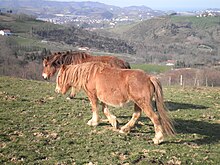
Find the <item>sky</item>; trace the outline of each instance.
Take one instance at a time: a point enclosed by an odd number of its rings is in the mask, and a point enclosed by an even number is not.
[[[113,5],[121,7],[132,6],[139,6],[144,5],[153,9],[164,10],[195,10],[199,9],[216,8],[220,8],[220,0],[55,0],[58,1],[91,1],[104,3],[109,5]]]

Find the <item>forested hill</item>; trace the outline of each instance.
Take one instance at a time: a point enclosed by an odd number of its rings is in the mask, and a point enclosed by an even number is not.
[[[52,30],[50,29],[43,29],[33,30],[35,34],[39,36],[43,39],[44,39],[57,42],[65,42],[66,44],[70,44],[73,46],[84,46],[89,48],[107,52],[116,53],[122,53],[135,54],[135,50],[133,46],[128,44],[127,42],[120,39],[115,39],[96,34],[95,32],[88,31],[83,29],[74,27],[69,27],[71,28],[61,28]]]

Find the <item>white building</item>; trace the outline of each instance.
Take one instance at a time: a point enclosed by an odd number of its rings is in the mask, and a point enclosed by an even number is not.
[[[7,36],[11,35],[11,31],[9,30],[0,30],[0,35],[5,36]]]

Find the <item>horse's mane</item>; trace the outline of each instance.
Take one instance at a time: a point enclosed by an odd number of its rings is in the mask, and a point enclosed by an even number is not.
[[[89,57],[90,56],[88,53],[79,51],[71,51],[73,52],[68,51],[66,52],[60,53],[62,52],[54,53],[53,55],[49,56],[48,61],[51,65],[57,68],[58,68],[63,64],[65,65],[76,64],[80,63],[81,60]]]
[[[85,62],[89,62],[94,61],[106,63],[110,64],[113,67],[124,68],[129,69],[131,68],[129,64],[130,63],[124,62],[124,61],[113,56],[102,56],[96,57],[98,56],[93,56],[85,52],[81,51],[69,51],[60,53],[62,52],[55,53],[48,57],[47,56],[47,60],[52,67],[58,68],[62,65],[79,64]]]
[[[78,90],[82,89],[87,90],[87,89],[86,85],[92,75],[93,77],[97,72],[101,72],[104,68],[108,67],[112,67],[108,64],[97,62],[89,62],[87,63],[80,64],[74,65],[70,65],[66,66],[64,76],[62,81],[65,83],[63,84],[70,83]]]

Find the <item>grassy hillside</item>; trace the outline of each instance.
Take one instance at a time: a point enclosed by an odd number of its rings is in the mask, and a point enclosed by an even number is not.
[[[172,67],[163,65],[147,64],[133,64],[131,65],[132,69],[139,69],[143,70],[148,73],[156,73],[158,74],[163,73],[167,71],[170,71]]]
[[[175,87],[169,88],[165,87],[164,92],[166,103],[176,123],[175,126],[178,133],[176,137],[167,139],[164,143],[158,146],[153,144],[151,139],[154,135],[153,126],[151,122],[143,115],[137,124],[128,135],[121,134],[104,121],[98,127],[90,127],[86,123],[91,117],[90,104],[83,93],[79,93],[73,101],[66,100],[65,96],[58,95],[54,93],[55,84],[47,82],[33,81],[4,77],[0,77],[0,164],[89,164],[160,164],[211,164],[215,165],[219,163],[220,143],[220,119],[219,110],[220,88],[185,88]],[[126,107],[117,109],[111,108],[112,113],[116,114],[121,126],[130,119],[133,109],[132,105],[128,104]],[[102,118],[105,119],[102,112],[100,112]]]
[[[86,46],[92,49],[108,51],[114,53],[118,52],[119,53],[129,53],[134,54],[135,52],[132,45],[128,44],[122,40],[110,38],[98,35],[94,32],[91,32],[80,28],[72,27],[68,27],[60,25],[50,23],[37,20],[34,17],[22,14],[18,15],[10,14],[6,14],[0,13],[0,29],[10,29],[13,34],[22,37],[29,39],[41,40],[44,39],[55,42],[65,44],[71,45],[75,47],[78,46]],[[44,47],[46,47],[50,44],[44,42]]]
[[[75,48],[73,46],[58,42],[42,42],[42,38],[34,34],[35,31],[44,29],[51,30],[62,28],[64,28],[62,26],[50,23],[37,20],[33,17],[26,15],[1,14],[0,17],[0,29],[10,29],[14,36],[10,36],[11,40],[12,41],[8,41],[8,45],[9,47],[12,43],[14,44],[18,47],[26,47],[30,49],[30,51],[33,47],[37,47],[37,50],[41,51],[44,47],[45,48],[56,51],[59,51],[73,49]],[[4,40],[7,40],[6,36]]]
[[[5,29],[11,30],[12,36],[0,36],[0,75],[5,75],[14,76],[31,79],[41,79],[40,71],[42,68],[42,58],[47,55],[54,51],[58,51],[75,50],[79,47],[84,46],[84,47],[88,46],[92,50],[94,50],[95,54],[101,50],[104,52],[116,52],[124,54],[124,56],[132,52],[134,53],[133,48],[123,41],[101,36],[95,33],[73,27],[67,27],[37,20],[33,17],[26,15],[22,14],[18,15],[0,13],[0,30]]]
[[[121,36],[121,38],[135,44],[137,50],[136,55],[141,56],[146,59],[147,62],[154,62],[159,63],[168,60],[175,60],[177,64],[181,64],[180,67],[191,67],[198,64],[212,65],[220,61],[219,47],[220,37],[219,28],[220,30],[220,17],[203,17],[199,18],[194,16],[169,16],[165,17],[160,17],[140,22],[140,23],[132,25],[125,27],[119,27],[109,31],[117,34],[117,37]]]
[[[172,22],[176,23],[183,22],[191,22],[193,27],[198,28],[204,29],[205,30],[211,27],[214,27],[220,25],[220,17],[195,17],[189,16],[179,17],[173,16],[175,17],[170,17],[172,21]]]

